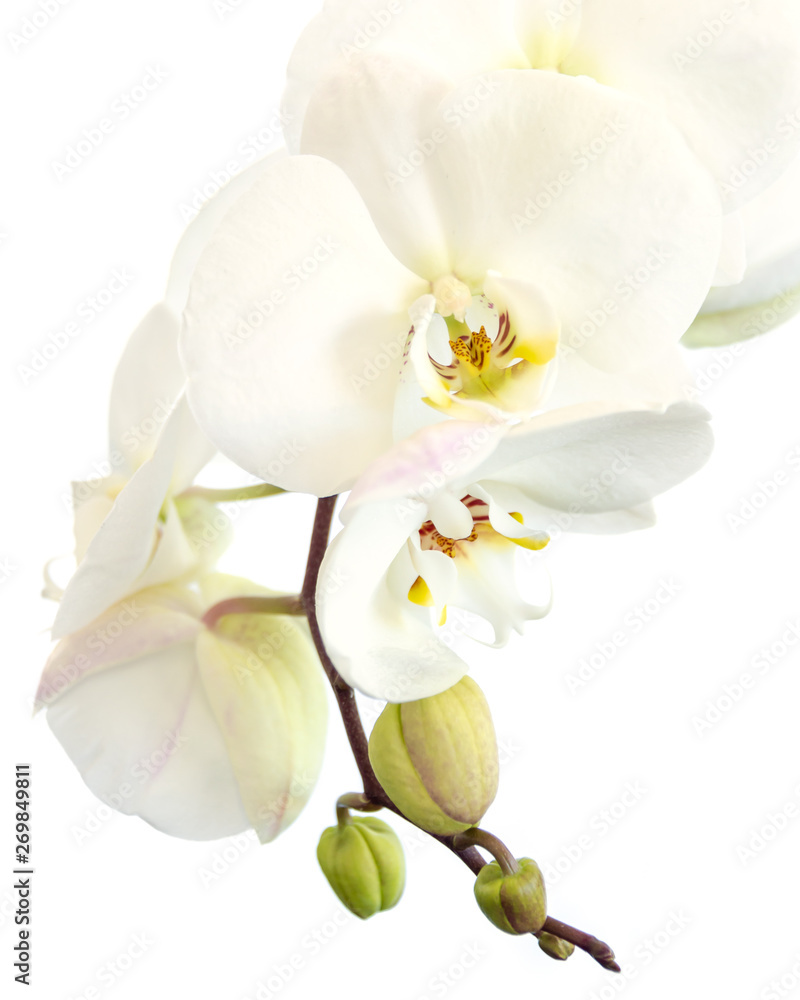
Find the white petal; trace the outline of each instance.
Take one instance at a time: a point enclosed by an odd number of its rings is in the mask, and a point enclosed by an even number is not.
[[[173,473],[170,485],[170,493],[176,496],[192,484],[197,475],[216,453],[216,449],[209,439],[199,427],[193,415],[185,396],[181,396],[177,402],[171,420],[177,424],[174,450]]]
[[[495,271],[489,271],[484,286],[485,295],[493,301],[498,311],[508,313],[511,326],[516,338],[515,345],[503,362],[507,365],[515,358],[524,358],[542,367],[555,356],[560,330],[559,316],[543,289],[531,281],[500,274]]]
[[[306,108],[312,91],[338,60],[348,64],[360,53],[388,51],[424,60],[454,81],[467,74],[500,67],[525,67],[527,61],[516,39],[513,22],[513,0],[427,0],[392,6],[381,0],[326,0],[323,9],[307,26],[296,45],[287,70],[288,81],[283,103],[286,140],[291,152],[297,152]]]
[[[683,341],[691,346],[716,346],[741,340],[761,334],[787,321],[800,310],[800,159],[796,159],[789,170],[774,184],[739,213],[744,229],[747,259],[747,267],[742,281],[735,286],[711,289],[700,314]]]
[[[177,450],[184,437],[182,430],[190,419],[187,415],[186,402],[182,400],[166,421],[154,453],[137,471],[117,497],[111,510],[89,545],[83,559],[67,587],[57,613],[52,633],[54,639],[81,629],[111,605],[146,585],[154,585],[184,573],[191,553],[178,542],[177,547],[168,546],[172,557],[168,566],[163,555],[149,579],[144,576],[157,551],[159,515],[168,493],[177,460]],[[180,525],[169,522],[169,541],[173,540]]]
[[[432,407],[425,400],[430,398],[446,406],[447,394],[429,360],[429,347],[434,335],[432,325],[440,323],[444,326],[443,318],[435,316],[435,300],[433,295],[424,295],[413,304],[409,310],[411,325],[410,339],[405,349],[396,392],[393,419],[393,440],[401,440],[430,425],[447,419],[443,411]]]
[[[58,643],[45,664],[36,697],[36,709],[52,704],[75,684],[96,672],[193,639],[200,630],[201,605],[196,595],[184,588],[168,587],[137,592],[130,599],[114,605],[84,628],[67,636]]]
[[[307,109],[301,141],[301,152],[325,157],[341,167],[357,187],[386,245],[399,260],[416,273],[432,280],[450,271],[448,246],[439,207],[446,193],[433,173],[423,168],[426,160],[436,149],[438,141],[446,141],[446,133],[434,112],[451,87],[450,81],[423,64],[393,56],[368,55],[338,68],[316,88]]]
[[[525,490],[504,482],[485,480],[481,484],[484,491],[491,494],[492,498],[505,509],[522,513],[526,524],[546,533],[552,542],[558,539],[565,532],[596,534],[618,534],[652,527],[657,522],[654,506],[649,502],[626,510],[596,511],[590,507],[577,504],[571,512],[558,510],[536,503]]]
[[[383,246],[355,189],[336,166],[314,157],[292,157],[275,166],[235,204],[200,259],[190,294],[180,348],[190,378],[189,399],[199,424],[224,454],[259,478],[287,489],[326,495],[346,489],[365,465],[389,445],[394,390],[408,328],[407,307],[426,290],[426,284],[402,267]]]
[[[200,679],[193,642],[171,647],[88,677],[68,691],[47,710],[48,724],[94,794],[123,813],[137,815],[166,834],[193,840],[215,839],[241,832],[250,826],[220,731],[214,719]]]
[[[547,410],[559,408],[589,401],[619,404],[624,407],[647,408],[661,408],[674,402],[693,399],[694,378],[685,361],[685,353],[679,346],[671,345],[644,366],[624,373],[604,372],[588,364],[579,353],[568,348],[559,352],[557,376],[553,381],[553,388],[547,398]]]
[[[473,519],[467,507],[461,502],[461,498],[442,490],[430,500],[428,507],[428,518],[439,533],[446,537],[457,539],[462,539],[469,536],[473,528]]]
[[[158,304],[150,310],[130,337],[117,367],[112,385],[109,419],[110,453],[116,471],[129,474],[139,467],[153,452],[157,438],[183,387],[185,380],[177,349],[180,322],[176,313],[164,304]]]
[[[320,626],[327,649],[338,671],[348,683],[369,696],[399,702],[431,696],[449,688],[468,672],[467,664],[432,633],[428,611],[413,604],[406,597],[418,574],[405,550],[410,534],[420,528],[421,518],[400,514],[394,501],[368,503],[354,510],[347,525],[333,540],[323,561],[317,593]],[[405,579],[389,585],[390,569],[397,558],[405,559]]]
[[[575,514],[621,510],[637,507],[687,478],[705,463],[714,444],[705,409],[695,404],[678,403],[661,412],[634,410],[609,413],[611,407],[598,404],[567,408],[530,421],[509,432],[475,476],[476,480],[494,480],[514,485],[537,504]]]
[[[766,333],[785,323],[800,312],[800,283],[793,287],[752,305],[699,314],[684,338],[684,343],[690,347],[718,347],[743,341]],[[792,263],[793,269],[800,270],[800,252]],[[769,281],[769,276],[763,275],[764,284]]]
[[[451,598],[451,604],[488,621],[494,632],[494,647],[506,645],[512,631],[522,632],[525,621],[543,618],[549,611],[550,603],[540,607],[523,601],[518,592],[515,573],[516,547],[498,534],[487,533],[472,542],[462,545],[458,553],[458,586]]]
[[[672,126],[635,100],[590,81],[541,71],[519,72],[505,71],[463,84],[448,100],[447,108],[474,107],[438,149],[438,162],[448,185],[449,231],[455,274],[469,284],[481,280],[488,270],[529,279],[544,290],[561,324],[562,340],[599,368],[615,370],[638,367],[682,335],[705,297],[716,268],[720,245],[721,221],[719,200],[709,177]]]
[[[82,482],[72,484],[73,504],[73,530],[75,538],[75,560],[77,565],[82,561],[89,546],[103,522],[113,508],[115,498],[126,483],[115,478]]]
[[[263,844],[273,839],[295,819],[309,798],[320,770],[324,749],[327,712],[326,681],[312,644],[292,619],[283,616],[234,615],[224,618],[215,632],[204,632],[198,639],[198,656],[203,682],[214,714],[224,738],[248,817]]]
[[[680,127],[692,149],[717,179],[728,211],[740,207],[771,183],[791,161],[800,140],[796,116],[800,100],[800,12],[796,4],[778,0],[754,0],[746,4],[714,0],[597,0],[584,3],[581,30],[574,50],[560,68],[567,73],[587,73],[606,84],[627,91],[661,109]]]
[[[747,257],[745,241],[745,232],[742,211],[735,211],[724,216],[723,221],[721,251],[713,281],[713,286],[724,286],[737,284],[743,279],[747,262]]]
[[[260,159],[251,166],[237,174],[203,205],[187,228],[177,246],[170,265],[169,279],[165,293],[165,303],[179,316],[185,307],[193,274],[201,254],[231,206],[264,174],[287,155],[285,149],[279,149]]]

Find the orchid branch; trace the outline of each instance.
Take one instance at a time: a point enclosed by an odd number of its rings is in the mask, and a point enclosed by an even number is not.
[[[314,644],[337,701],[345,729],[364,787],[366,802],[357,795],[346,797],[350,808],[368,809],[368,802],[385,807],[410,822],[390,799],[378,781],[369,759],[367,738],[360,717],[354,691],[342,678],[327,653],[318,623],[316,605],[316,591],[319,572],[327,547],[337,496],[329,496],[318,500],[301,596]],[[570,942],[587,953],[603,967],[611,971],[620,972],[612,950],[607,944],[592,936],[553,918],[548,917],[542,930]],[[424,831],[452,851],[476,876],[486,863],[474,846],[469,846],[462,838],[466,835],[440,836]],[[484,836],[474,840],[475,831],[470,831],[474,842],[486,847],[488,838],[499,843],[495,838],[481,830]]]

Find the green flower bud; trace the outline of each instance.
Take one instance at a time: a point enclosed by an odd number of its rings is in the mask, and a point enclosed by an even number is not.
[[[474,886],[475,896],[481,909],[488,919],[503,931],[513,934],[538,933],[546,921],[546,893],[542,874],[536,862],[529,858],[522,858],[518,860],[519,870],[512,874],[504,874],[498,862],[494,861],[484,866],[479,873]]]
[[[568,959],[575,949],[574,944],[547,932],[543,932],[538,939],[539,947],[549,956],[554,959],[562,961]]]
[[[332,888],[343,904],[358,917],[365,919],[380,911],[392,908],[400,900],[405,884],[405,863],[403,850],[399,838],[387,824],[374,817],[350,817],[345,824],[330,827],[323,831],[317,849],[318,861]]]
[[[423,829],[439,835],[448,835],[461,832],[479,823],[497,793],[499,765],[496,738],[488,705],[478,685],[466,676],[453,687],[438,695],[402,704],[388,704],[376,722],[369,739],[369,757],[378,779],[390,798],[408,819]]]

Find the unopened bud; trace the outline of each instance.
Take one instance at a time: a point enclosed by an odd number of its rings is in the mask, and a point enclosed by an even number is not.
[[[497,861],[485,865],[479,873],[474,886],[475,895],[480,908],[490,921],[503,931],[513,934],[538,933],[546,921],[546,893],[542,874],[536,862],[529,858],[522,858],[517,861],[518,871],[505,875]]]
[[[466,676],[453,687],[438,695],[402,704],[388,704],[376,722],[369,739],[369,757],[378,779],[392,801],[410,821],[427,831],[440,835],[456,834],[478,824],[496,795],[499,769],[496,737],[488,705],[478,685]]]
[[[557,936],[544,931],[539,936],[538,940],[539,946],[547,955],[554,959],[563,961],[570,957],[575,949],[575,945]]]
[[[405,863],[402,844],[390,826],[375,817],[349,817],[345,824],[331,827],[323,831],[317,849],[318,861],[333,890],[344,905],[358,917],[365,919],[380,911],[390,909],[400,900],[405,884]]]

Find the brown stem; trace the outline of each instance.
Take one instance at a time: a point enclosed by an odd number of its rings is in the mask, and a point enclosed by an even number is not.
[[[620,967],[615,960],[614,952],[606,943],[591,935],[576,929],[552,917],[548,916],[542,930],[570,942],[587,953],[604,968],[617,973],[621,972]]]
[[[324,670],[334,692],[347,735],[367,796],[388,806],[389,800],[379,783],[369,760],[367,739],[361,721],[353,689],[342,679],[326,651],[318,623],[316,603],[316,591],[320,568],[326,551],[337,496],[319,498],[311,537],[305,575],[301,595],[312,638]]]
[[[316,591],[320,568],[326,551],[337,496],[319,498],[311,538],[305,576],[301,594],[311,633],[318,655],[335,695],[350,745],[364,785],[364,794],[371,801],[407,819],[389,798],[376,777],[368,756],[368,743],[360,717],[353,689],[348,686],[336,669],[325,648],[318,623],[316,609]],[[574,944],[589,954],[605,968],[620,972],[610,947],[592,936],[548,917],[543,929]],[[476,876],[486,863],[474,846],[456,846],[457,837],[441,836],[424,831],[454,853]]]
[[[503,842],[498,838],[487,831],[474,827],[456,835],[453,839],[453,845],[456,849],[473,846],[482,847],[495,857],[504,875],[513,875],[519,871],[519,865],[516,859]]]
[[[305,611],[302,599],[299,595],[282,595],[269,597],[255,596],[242,596],[222,601],[209,608],[203,616],[202,621],[209,629],[213,629],[220,619],[227,615],[262,614],[303,616]]]

